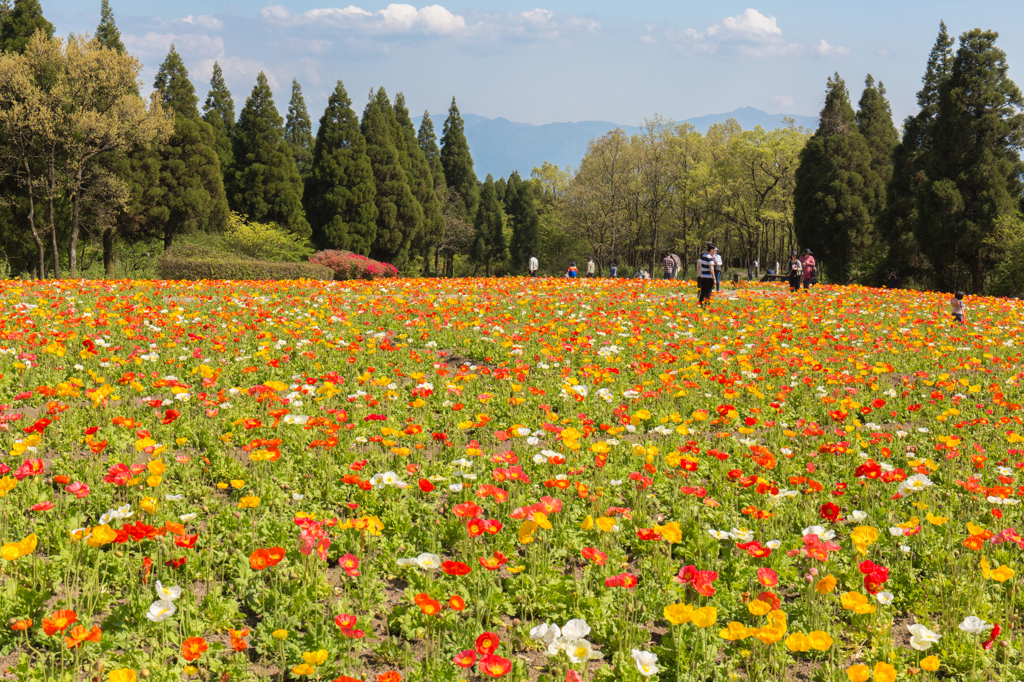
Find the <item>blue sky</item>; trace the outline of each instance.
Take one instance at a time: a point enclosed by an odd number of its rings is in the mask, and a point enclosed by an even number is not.
[[[208,0],[110,0],[127,46],[145,65],[143,78],[149,85],[172,40],[184,58],[201,98],[205,97],[213,62],[219,60],[239,109],[262,69],[269,76],[281,115],[286,111],[292,77],[300,81],[315,125],[337,78],[343,81],[360,114],[369,90],[383,85],[390,95],[403,91],[414,116],[429,108],[438,128],[454,95],[462,112],[539,124],[558,121],[601,120],[634,125],[656,113],[676,120],[752,106],[772,112],[817,115],[828,76],[838,70],[857,100],[868,72],[885,84],[897,123],[916,110],[914,97],[941,19],[954,36],[975,27],[1000,31],[999,46],[1007,52],[1011,77],[1024,73],[1024,2],[1005,0],[963,2],[904,0],[746,2],[515,0],[440,0],[443,4],[403,4],[364,0],[271,0],[263,2]],[[43,10],[61,34],[93,32],[99,18],[99,0],[42,0]]]

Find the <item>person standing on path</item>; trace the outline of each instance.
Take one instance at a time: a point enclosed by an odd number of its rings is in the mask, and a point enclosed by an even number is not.
[[[698,302],[701,307],[706,307],[706,303],[710,300],[717,280],[715,270],[715,257],[717,253],[717,247],[713,244],[709,244],[706,251],[699,258],[697,264]]]
[[[673,259],[674,263],[673,279],[678,279],[680,273],[682,269],[682,262],[679,256],[674,253],[669,253],[670,257]]]
[[[615,262],[613,262],[610,267],[609,272],[610,279],[611,278],[616,278],[617,274],[617,266]]]
[[[816,273],[816,263],[810,248],[805,249],[804,256],[799,259],[802,264],[802,280],[804,290],[809,290]]]
[[[587,278],[594,278],[596,275],[596,267],[594,262],[592,258],[589,258],[587,265]]]
[[[715,246],[714,261],[715,259],[715,290],[720,292],[721,272],[722,274],[723,261]]]
[[[788,262],[786,276],[792,292],[799,291],[802,272],[802,265],[799,259],[796,251],[793,251]]]
[[[575,262],[572,262],[568,269],[566,273],[566,277],[575,279],[577,278],[578,272]]]
[[[664,279],[669,280],[674,279],[675,263],[670,253],[666,253],[662,261]]]
[[[529,270],[529,277],[536,277],[539,267],[539,263],[535,253],[531,253],[528,266]]]

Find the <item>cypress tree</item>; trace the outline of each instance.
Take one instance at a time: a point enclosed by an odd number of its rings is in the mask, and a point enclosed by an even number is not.
[[[879,219],[880,231],[888,246],[888,261],[880,276],[884,277],[888,270],[899,270],[902,277],[930,277],[929,265],[913,232],[918,219],[917,196],[924,175],[924,160],[932,145],[934,123],[937,112],[940,87],[949,76],[953,60],[953,39],[949,37],[944,21],[929,56],[926,71],[922,79],[922,87],[916,95],[920,110],[916,115],[907,117],[903,125],[903,136],[893,155],[893,173],[886,191],[886,207]]]
[[[114,50],[121,53],[125,52],[125,47],[122,41],[120,32],[116,25],[113,13],[110,7],[108,0],[102,0],[101,7],[101,20],[95,32],[95,37],[99,44],[106,48]]]
[[[366,143],[343,83],[339,79],[320,121],[313,152],[310,175],[305,185],[304,202],[307,217],[311,225],[314,244],[321,249],[332,248],[349,250],[364,255],[368,255],[375,240],[377,213],[373,170],[366,152]]]
[[[203,118],[211,127],[214,133],[215,145],[225,177],[229,179],[234,161],[232,143],[235,125],[234,102],[223,76],[223,72],[218,62],[215,61],[209,91],[203,107]]]
[[[298,170],[304,182],[307,178],[310,171],[315,140],[312,134],[311,120],[302,94],[301,87],[297,79],[293,79],[292,86],[292,92],[287,114],[284,132],[284,137],[291,151]]]
[[[447,187],[453,188],[460,196],[460,205],[467,220],[472,222],[476,213],[478,200],[478,184],[468,143],[464,131],[464,123],[453,97],[442,135],[440,156]]]
[[[474,225],[474,239],[471,249],[471,258],[478,264],[484,264],[486,275],[490,276],[491,264],[499,262],[504,259],[506,252],[503,227],[503,216],[500,203],[497,197],[493,177],[488,174],[480,192],[479,206],[475,216]]]
[[[219,158],[214,148],[213,130],[199,115],[195,91],[182,60],[172,44],[169,54],[158,70],[154,85],[166,108],[173,112],[175,119],[174,133],[167,143],[158,148],[159,185],[158,198],[147,215],[162,232],[165,249],[170,248],[176,235],[201,230],[219,231],[225,228],[229,214]],[[151,169],[141,157],[131,174],[139,182],[143,182]],[[139,201],[143,207],[148,202],[140,195]]]
[[[983,291],[986,273],[994,261],[986,242],[994,233],[997,219],[1020,210],[1024,169],[1019,153],[1024,135],[1024,97],[1009,76],[1005,53],[995,46],[998,33],[974,29],[962,35],[948,79],[941,83],[930,149],[924,163],[926,179],[918,196],[919,214],[915,229],[916,238],[935,268],[939,287],[948,290],[963,288],[979,294]]]
[[[3,18],[0,28],[0,49],[7,52],[23,52],[31,38],[38,30],[42,30],[48,38],[52,38],[55,30],[53,25],[44,17],[39,0],[15,0],[13,8]]]
[[[367,151],[373,172],[376,192],[375,203],[377,208],[376,237],[370,255],[377,260],[391,263],[401,270],[407,266],[413,239],[423,221],[423,212],[410,187],[402,162],[404,151],[400,152],[396,143],[399,128],[395,114],[384,88],[379,88],[375,96],[373,92],[364,110],[360,129],[366,141]]]
[[[881,181],[887,185],[891,179],[893,170],[893,155],[895,147],[899,144],[899,135],[893,123],[890,104],[885,97],[885,87],[880,81],[876,86],[873,77],[869,74],[866,79],[863,93],[858,105],[856,117],[858,129],[868,146],[871,156],[871,167]],[[881,205],[884,205],[884,193],[879,197]],[[873,211],[873,216],[877,215],[877,211]]]
[[[412,121],[402,93],[397,93],[394,108],[396,119],[402,131],[402,138],[410,168],[407,172],[410,187],[423,212],[423,223],[413,243],[413,249],[423,257],[423,275],[429,275],[430,253],[436,246],[444,231],[444,220],[434,184],[431,169],[425,154],[420,146],[416,130]]]
[[[539,236],[539,216],[536,209],[536,200],[532,183],[522,181],[517,171],[511,174],[506,192],[506,206],[512,221],[512,234],[509,252],[512,272],[525,272],[530,254],[537,251]]]
[[[443,190],[446,186],[444,172],[440,157],[440,153],[433,124],[428,110],[425,110],[417,136],[418,143],[430,167],[435,188],[440,186]]]
[[[855,276],[859,259],[865,255],[874,238],[870,210],[883,188],[871,166],[871,154],[863,137],[857,129],[855,116],[844,81],[836,74],[828,82],[828,89],[818,128],[801,153],[799,166],[795,175],[794,204],[794,230],[798,238],[805,246],[813,248],[817,262],[825,266],[832,281],[847,283]]]
[[[236,128],[233,148],[235,167],[231,180],[229,199],[234,209],[256,222],[273,222],[299,236],[307,238],[311,235],[311,229],[305,217],[301,201],[303,188],[301,179],[283,133],[283,121],[274,103],[272,93],[265,74],[261,71],[252,92],[240,113]]]

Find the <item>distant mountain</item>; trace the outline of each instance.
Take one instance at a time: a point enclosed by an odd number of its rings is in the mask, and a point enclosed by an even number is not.
[[[605,121],[587,121],[538,125],[513,122],[503,118],[490,119],[472,114],[464,114],[465,132],[471,151],[477,176],[482,180],[489,173],[497,179],[518,170],[521,176],[528,177],[534,166],[539,166],[548,161],[563,168],[569,165],[576,167],[585,154],[590,140],[601,136],[618,127],[630,135],[639,131],[637,126],[620,125]],[[713,124],[735,118],[744,129],[751,129],[759,125],[769,130],[783,126],[783,114],[771,114],[752,107],[744,107],[731,112],[709,115],[686,120],[703,133]],[[817,117],[791,115],[796,125],[811,128],[817,128]],[[434,120],[436,132],[440,136],[444,118]],[[414,123],[419,126],[419,118]]]

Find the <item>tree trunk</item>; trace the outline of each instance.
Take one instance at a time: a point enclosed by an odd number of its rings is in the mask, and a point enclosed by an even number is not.
[[[107,278],[111,278],[113,275],[114,265],[113,254],[114,228],[109,226],[104,229],[102,238],[103,242],[103,255],[104,271]]]
[[[55,214],[54,201],[51,194],[48,204],[48,220],[53,250],[54,274],[55,279],[61,279],[61,274],[59,258],[60,258],[55,223]]]
[[[78,277],[77,249],[79,233],[79,223],[82,177],[82,170],[79,168],[77,180],[77,189],[75,190],[73,199],[71,231],[69,245],[69,276],[73,279]]]

